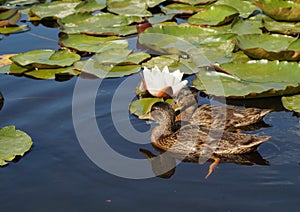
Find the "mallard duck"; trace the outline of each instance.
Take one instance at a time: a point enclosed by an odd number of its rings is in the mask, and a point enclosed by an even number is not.
[[[187,88],[185,88],[180,91],[175,100],[176,105],[182,107],[182,112],[175,118],[178,120],[188,121],[216,129],[223,129],[229,131],[239,131],[255,129],[255,124],[260,122],[264,116],[272,111],[271,109],[245,108],[238,108],[231,106],[215,106],[204,104],[199,107],[198,106],[197,96]],[[253,128],[250,127],[252,124]]]
[[[211,129],[205,126],[194,123],[189,123],[187,122],[180,125],[175,122],[175,112],[171,105],[165,102],[156,102],[151,108],[150,117],[160,125],[153,128],[151,136],[151,143],[156,147],[162,150],[171,152],[182,156],[182,158],[209,158],[215,161],[210,167],[207,177],[212,173],[214,167],[218,164],[220,160],[219,156],[234,154],[242,154],[255,151],[260,144],[268,140],[271,136],[260,136],[249,134],[236,133],[225,131],[218,129]]]

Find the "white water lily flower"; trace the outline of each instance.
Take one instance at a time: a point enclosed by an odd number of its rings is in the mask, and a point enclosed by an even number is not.
[[[162,71],[156,66],[150,70],[146,67],[144,67],[143,74],[144,77],[143,82],[144,89],[148,91],[152,96],[159,97],[172,97],[176,96],[181,89],[185,86],[187,85],[188,81],[186,80],[181,81],[183,76],[183,73],[178,70],[175,71],[171,73],[170,74],[169,69],[166,65]]]

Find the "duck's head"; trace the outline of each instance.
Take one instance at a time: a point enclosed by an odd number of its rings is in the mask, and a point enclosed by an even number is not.
[[[197,91],[191,88],[186,87],[186,88],[181,89],[177,96],[176,95],[175,102],[177,106],[181,107],[185,108],[193,106],[197,107],[198,105],[198,100]]]
[[[152,119],[157,122],[161,125],[173,125],[175,121],[175,112],[171,105],[165,102],[157,102],[152,105],[150,113],[151,119]]]
[[[185,121],[189,121],[193,114],[196,109],[197,109],[198,105],[198,99],[196,90],[194,90],[191,88],[182,88],[174,100],[174,108],[180,108],[181,112],[181,120]]]

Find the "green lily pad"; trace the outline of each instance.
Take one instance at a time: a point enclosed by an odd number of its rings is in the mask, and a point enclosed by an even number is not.
[[[156,66],[161,70],[166,66],[168,66],[170,72],[172,72],[178,70],[178,69],[185,74],[193,74],[197,72],[198,72],[198,70],[196,66],[192,61],[191,58],[183,58],[177,55],[164,55],[160,56],[154,57],[153,58],[145,63],[142,64],[144,68],[144,66],[145,66],[150,69],[154,68]]]
[[[145,32],[139,35],[139,43],[158,52],[165,54],[170,54],[187,55],[191,56],[194,62],[196,61],[198,66],[202,66],[203,60],[207,61],[208,59],[211,63],[216,62],[226,62],[230,61],[231,56],[234,45],[231,41],[235,34],[230,33],[220,34],[214,29],[195,27],[197,26],[183,25],[161,25],[159,26],[153,26],[152,28],[148,28]]]
[[[296,38],[288,36],[275,34],[274,35],[264,34],[252,34],[248,35],[242,35],[235,38],[237,46],[241,49],[249,56],[256,59],[282,60],[289,60],[291,61],[296,60],[300,60],[300,40]]]
[[[85,61],[82,61],[75,63],[75,69],[84,72],[94,75],[100,78],[107,78],[120,77],[128,75],[139,72],[142,67],[138,64],[151,57],[150,55],[142,52],[135,53],[131,53],[131,51],[126,49],[114,49],[94,55],[92,58]]]
[[[225,5],[230,6],[236,9],[239,13],[241,17],[246,18],[247,18],[257,9],[256,6],[253,5],[251,1],[245,1],[227,0],[219,0],[214,4],[217,5]]]
[[[261,16],[257,15],[255,16],[245,20],[243,19],[237,19],[232,25],[232,32],[238,34],[238,35],[253,34],[262,34],[262,30],[263,26],[262,24],[262,20]]]
[[[219,67],[227,73],[229,74],[226,74],[214,71],[207,71],[201,70],[197,75],[197,79],[193,81],[193,85],[199,90],[204,91],[205,93],[217,96],[224,96],[230,98],[256,98],[274,96],[278,96],[290,94],[294,94],[300,91],[300,68],[298,64],[299,63],[271,61],[262,60],[260,61],[250,61],[246,63],[229,63],[223,64]]]
[[[271,17],[276,20],[283,21],[300,21],[300,4],[296,2],[283,0],[257,0],[253,3],[257,6],[265,13]]]
[[[7,164],[7,161],[11,161],[17,156],[22,156],[30,149],[32,145],[32,141],[29,135],[24,132],[19,130],[15,130],[15,126],[8,126],[1,129],[0,130],[0,166],[3,166]]]
[[[230,6],[224,5],[212,5],[205,10],[197,13],[189,18],[188,21],[191,24],[208,26],[206,25],[213,26],[217,26],[225,24],[231,21],[233,18],[238,16],[239,14],[238,10]]]
[[[282,97],[282,101],[283,105],[286,109],[300,113],[300,95],[296,95],[292,96]]]
[[[137,116],[141,119],[149,119],[150,117],[151,116],[146,113],[150,112],[152,105],[157,102],[162,102],[164,101],[163,98],[144,98],[140,99],[133,101],[130,105],[129,109],[131,113]],[[166,102],[169,102],[167,103],[172,104],[174,100],[172,99],[167,99]]]
[[[137,33],[136,26],[130,24],[141,21],[141,18],[137,16],[129,16],[115,15],[107,13],[102,13],[94,15],[92,14],[80,13],[78,14],[73,14],[66,17],[60,20],[59,23],[61,25],[62,31],[68,34],[82,33],[86,34],[97,35],[119,35],[124,36]],[[96,23],[102,23],[100,24],[94,24]]]
[[[148,6],[146,2],[147,1],[139,0],[141,1],[133,0],[107,0],[107,2],[108,10],[113,13],[119,14],[127,16],[131,16],[131,15],[144,17],[145,16],[149,16],[153,15],[147,10]]]
[[[207,65],[213,63],[222,63],[231,61],[232,57],[232,50],[234,49],[234,45],[229,41],[220,45],[211,46],[209,45],[204,45],[201,47],[197,47],[186,41],[175,36],[171,35],[155,33],[146,33],[139,36],[139,43],[152,49],[163,54],[175,54],[180,55],[187,56],[192,58],[193,62],[200,66]]]
[[[269,32],[273,32],[278,33],[289,35],[299,35],[300,33],[300,22],[290,22],[276,21],[273,19],[268,17],[264,17],[262,21],[263,25]]]
[[[79,60],[80,60],[80,56],[68,50],[62,50],[58,51],[50,50],[34,50],[28,52],[19,54],[10,58],[14,63],[16,63],[21,66],[25,66],[32,65],[33,67],[40,68],[50,68],[63,67],[70,66],[75,62]]]
[[[129,43],[125,40],[120,40],[120,37],[114,36],[105,37],[101,37],[91,36],[83,34],[66,34],[59,39],[59,43],[61,46],[76,50],[82,52],[89,52],[98,53],[109,50],[110,49],[123,48],[127,48]]]
[[[64,75],[73,76],[79,75],[81,73],[78,71],[74,70],[74,67],[72,66],[60,68],[35,68],[29,65],[30,66],[20,66],[14,63],[12,63],[12,64],[1,67],[0,68],[0,73],[4,73],[16,75],[24,75],[40,79],[56,79],[56,76]]]
[[[97,10],[101,10],[105,8],[106,6],[106,0],[87,0],[80,3],[81,4],[76,5],[75,9],[77,13],[92,12]]]
[[[217,1],[215,0],[173,0],[174,2],[187,3],[185,4],[196,5],[202,5],[211,3]]]
[[[22,25],[20,26],[14,26],[6,27],[4,28],[0,27],[0,34],[4,34],[6,35],[14,33],[18,33],[25,32],[31,29],[27,26],[29,25]]]
[[[66,75],[75,76],[80,74],[80,72],[73,69],[73,67],[66,67],[66,68],[48,69],[37,69],[30,71],[25,72],[24,74],[27,76],[29,76],[40,79],[55,79],[57,75]]]
[[[188,4],[172,3],[174,4],[170,4],[163,7],[162,8],[161,10],[166,14],[194,14],[194,13],[199,11],[204,8],[203,7],[202,5],[192,5]]]
[[[75,8],[79,3],[80,2],[70,3],[66,2],[54,1],[55,2],[51,2],[42,4],[33,5],[30,10],[29,15],[32,16],[36,16],[40,18],[40,19],[47,18],[51,18],[58,19],[63,18],[71,14],[75,13]]]
[[[187,24],[179,24],[179,25],[175,23],[163,23],[159,25],[155,25],[152,27],[147,29],[144,34],[147,33],[157,33],[171,35],[177,37],[178,37],[178,39],[184,40],[194,45],[195,46],[210,45],[214,45],[214,44],[218,45],[222,43],[232,39],[235,35],[235,34],[226,32],[220,33],[218,30],[210,28],[204,28]]]

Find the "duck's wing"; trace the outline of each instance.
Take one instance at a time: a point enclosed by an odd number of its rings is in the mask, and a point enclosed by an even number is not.
[[[223,134],[214,153],[220,155],[241,154],[249,153],[252,152],[256,151],[257,147],[262,143],[267,141],[271,136],[261,136],[250,134],[235,133],[231,132],[226,132],[226,130]]]
[[[258,122],[262,120],[264,116],[272,111],[271,109],[267,109],[249,108],[239,108],[231,107],[231,106],[227,108],[228,125],[230,125],[236,127],[236,128],[250,125]]]
[[[215,106],[204,104],[197,108],[197,109],[192,116],[191,121],[194,123],[196,123],[217,129],[231,129],[236,128],[236,129],[256,123],[262,120],[264,116],[273,110],[268,109],[248,108],[238,108],[230,106]]]

